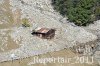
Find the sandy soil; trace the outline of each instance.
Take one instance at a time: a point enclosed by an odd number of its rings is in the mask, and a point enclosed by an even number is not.
[[[14,17],[13,19],[14,14],[13,16],[11,9],[10,8],[9,0],[5,0],[1,5],[0,3],[0,52],[5,52],[10,50],[15,49],[19,47],[16,42],[12,41],[14,40],[9,36],[10,31],[11,32],[10,28],[15,24],[17,23],[14,23]],[[17,16],[17,18],[18,18],[18,17]],[[15,22],[16,22],[16,21],[15,20]]]

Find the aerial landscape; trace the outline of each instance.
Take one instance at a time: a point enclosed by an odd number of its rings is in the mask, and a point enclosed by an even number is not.
[[[100,0],[0,0],[0,66],[100,66]]]

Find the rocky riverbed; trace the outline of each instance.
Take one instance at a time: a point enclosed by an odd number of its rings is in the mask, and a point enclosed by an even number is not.
[[[0,62],[11,60],[12,60],[11,54],[13,54],[16,56],[12,59],[16,59],[29,57],[35,55],[41,54],[49,52],[56,51],[66,48],[71,48],[75,47],[76,49],[81,46],[83,47],[80,47],[85,49],[86,47],[90,49],[94,44],[94,48],[95,47],[98,45],[96,41],[99,40],[99,36],[98,38],[99,33],[96,34],[95,28],[98,28],[97,30],[99,31],[99,26],[95,27],[94,30],[89,28],[92,26],[85,27],[87,28],[75,26],[74,24],[68,22],[66,18],[63,18],[60,14],[55,11],[54,10],[51,4],[51,1],[49,0],[9,0],[8,4],[9,3],[10,4],[9,9],[12,12],[7,11],[5,12],[10,13],[9,16],[6,17],[13,17],[11,18],[7,18],[11,20],[12,21],[8,21],[0,22],[1,25],[7,25],[3,23],[8,23],[7,26],[9,27],[2,27],[0,30],[0,35],[2,32],[2,30],[9,30],[11,31],[7,34],[12,38],[15,45],[15,43],[20,47],[15,49],[10,49],[10,51],[6,52],[5,51],[0,53]],[[31,33],[33,29],[37,28],[38,27],[55,28],[56,30],[56,34],[54,39],[50,40],[42,39],[38,37],[32,35]],[[28,18],[31,25],[31,27],[27,28],[21,26],[21,21],[19,21],[23,18]],[[87,52],[85,52],[86,54],[90,53],[90,55],[93,54],[91,49],[91,51]],[[99,58],[98,52],[95,52],[94,56],[98,55]],[[82,51],[77,50],[80,52]],[[6,0],[3,1],[6,2]],[[1,34],[0,37],[2,37]],[[6,11],[1,11],[4,12]],[[7,20],[6,18],[5,20]],[[95,48],[93,49],[95,50]],[[98,22],[99,24],[99,21]],[[11,26],[8,26],[9,25]],[[4,35],[5,37],[5,34]]]

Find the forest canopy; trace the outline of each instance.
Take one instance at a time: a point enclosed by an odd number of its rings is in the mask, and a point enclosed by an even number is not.
[[[97,20],[100,19],[100,0],[52,0],[52,4],[54,7],[54,9],[62,15],[65,16],[67,16],[70,22],[74,22],[76,25],[81,26],[85,26],[90,24],[91,23],[92,23]]]

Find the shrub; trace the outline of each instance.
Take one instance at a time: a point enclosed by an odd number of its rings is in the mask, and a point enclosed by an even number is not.
[[[22,20],[22,26],[25,27],[30,27],[30,25],[28,19],[24,18]]]

